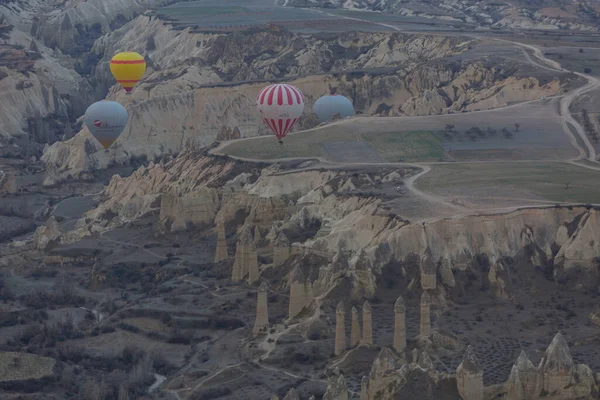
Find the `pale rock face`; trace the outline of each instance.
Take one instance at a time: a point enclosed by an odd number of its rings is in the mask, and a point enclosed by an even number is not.
[[[44,250],[52,243],[60,240],[62,235],[60,227],[54,216],[51,216],[46,222],[45,224],[37,228],[34,234],[34,245],[36,249]]]
[[[343,374],[340,374],[337,380],[329,382],[327,389],[323,397],[323,400],[348,400],[349,396],[347,384]]]
[[[344,305],[342,301],[340,301],[337,306],[336,311],[336,322],[335,341],[335,345],[334,354],[337,356],[343,353],[346,349],[345,319],[345,314]]]
[[[291,388],[286,395],[283,400],[300,400],[300,398],[298,394],[294,388]]]
[[[533,364],[529,359],[524,351],[521,352],[515,364],[519,375],[519,382],[523,385],[524,394],[527,399],[532,398],[537,395],[541,391],[537,368]],[[512,377],[512,371],[511,374]]]
[[[362,343],[369,345],[373,345],[373,339],[372,316],[372,310],[370,305],[368,301],[364,301],[362,312],[363,318],[363,324]]]
[[[573,378],[573,373],[574,363],[567,343],[560,331],[554,338],[547,350],[538,368],[542,381],[542,389],[549,393],[561,391],[567,387],[571,382]]]
[[[468,346],[461,363],[458,367],[456,372],[457,380],[457,385],[459,393],[463,400],[484,400],[483,372],[481,369],[477,358],[471,346]]]
[[[506,400],[526,400],[525,393],[524,389],[519,377],[519,373],[517,367],[513,365],[509,378],[505,385],[506,390],[507,394],[506,396]]]

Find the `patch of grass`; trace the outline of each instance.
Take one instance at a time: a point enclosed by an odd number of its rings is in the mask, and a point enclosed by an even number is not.
[[[428,131],[363,133],[359,135],[344,127],[336,126],[330,126],[326,131],[321,129],[290,135],[283,139],[284,145],[282,146],[278,143],[274,136],[270,136],[258,139],[233,142],[223,149],[224,153],[234,156],[264,160],[288,158],[317,157],[326,157],[325,144],[333,145],[337,142],[358,142],[363,141],[371,145],[376,152],[387,162],[404,161],[438,161],[444,159],[444,151],[442,145],[442,139]]]
[[[362,138],[371,144],[378,154],[387,162],[410,161],[436,161],[446,159],[442,145],[442,139],[430,132],[426,131],[416,131],[414,132],[390,132],[361,134]]]
[[[27,353],[7,352],[0,352],[0,381],[26,380],[29,379],[38,379],[52,374],[53,368],[56,362],[54,359]]]
[[[565,163],[482,163],[462,164],[458,163],[433,166],[431,171],[415,182],[418,188],[425,191],[434,193],[438,190],[449,189],[488,187],[492,186],[514,188],[528,192],[552,201],[587,203],[600,203],[600,192],[597,187],[597,183],[600,179],[600,172]],[[568,190],[565,186],[565,182],[570,182]]]

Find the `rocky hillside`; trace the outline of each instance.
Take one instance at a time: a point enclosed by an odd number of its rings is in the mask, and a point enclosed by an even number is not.
[[[2,108],[0,112],[0,140],[5,141],[16,138],[19,147],[1,151],[4,156],[18,156],[39,155],[44,144],[73,137],[72,126],[91,102],[105,96],[106,88],[95,83],[90,66],[94,61],[88,53],[98,37],[115,29],[150,7],[168,4],[168,0],[103,0],[75,1],[69,0],[39,1],[10,0],[0,2],[0,85]]]
[[[485,257],[483,278],[498,296],[505,297],[515,282],[509,278],[514,271],[512,258],[517,256],[544,269],[551,279],[578,288],[595,288],[600,281],[597,261],[600,254],[600,239],[596,228],[600,214],[597,210],[581,208],[551,208],[525,209],[502,215],[480,215],[418,223],[412,223],[388,210],[382,197],[364,194],[376,182],[398,182],[414,173],[411,169],[378,169],[372,173],[323,170],[287,171],[275,165],[261,170],[251,165],[186,152],[168,163],[151,164],[141,168],[128,178],[114,177],[104,193],[106,200],[79,222],[77,229],[65,236],[65,241],[75,240],[107,227],[114,227],[148,214],[159,212],[163,229],[175,231],[191,226],[205,226],[220,218],[231,224],[255,226],[273,240],[278,232],[287,232],[297,252],[307,249],[330,260],[339,253],[349,256],[350,271],[334,271],[325,265],[318,271],[319,279],[315,285],[325,292],[343,276],[350,277],[356,295],[372,296],[376,290],[375,282],[383,267],[393,260],[403,260],[415,253],[424,262],[434,262],[433,271],[445,282],[454,281],[454,275],[481,263],[481,256]]]
[[[286,6],[298,6],[302,7],[306,5],[330,8],[344,8],[354,10],[361,10],[378,11],[405,16],[458,22],[474,26],[504,27],[508,28],[552,30],[566,29],[597,32],[600,18],[600,8],[596,5],[581,1],[575,2],[560,1],[542,2],[536,1],[502,2],[484,2],[471,0],[467,1],[440,0],[426,3],[413,0],[398,0],[394,1],[376,0],[353,0],[349,1],[329,0],[279,0],[278,4]]]
[[[254,103],[256,94],[268,82],[284,80],[298,86],[306,96],[305,118],[301,119],[297,129],[314,127],[315,119],[309,115],[313,102],[332,88],[352,99],[359,114],[391,116],[398,115],[425,115],[500,107],[510,102],[527,100],[560,93],[562,84],[557,80],[541,82],[527,73],[520,73],[518,66],[487,59],[450,62],[445,58],[466,52],[476,42],[464,38],[388,33],[354,33],[314,36],[293,34],[276,28],[258,29],[226,35],[195,33],[190,29],[177,31],[155,17],[145,15],[95,42],[94,51],[99,61],[95,76],[100,81],[109,82],[108,61],[114,52],[127,44],[148,58],[150,69],[131,97],[113,87],[108,95],[126,106],[130,116],[130,123],[110,154],[99,149],[85,128],[72,140],[52,146],[43,157],[49,168],[45,184],[52,185],[71,177],[80,178],[96,168],[104,168],[111,162],[126,162],[130,156],[152,158],[161,154],[178,152],[186,146],[205,147],[218,140],[259,135],[270,133],[258,117]],[[86,139],[89,144],[85,152]]]

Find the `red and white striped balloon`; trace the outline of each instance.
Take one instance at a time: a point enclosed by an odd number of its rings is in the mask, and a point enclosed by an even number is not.
[[[304,96],[298,88],[288,84],[273,84],[266,87],[260,91],[256,99],[257,109],[267,126],[272,130],[279,141],[289,133],[302,114],[304,109]]]

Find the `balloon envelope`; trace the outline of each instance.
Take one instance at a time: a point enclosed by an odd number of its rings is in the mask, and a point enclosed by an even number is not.
[[[317,115],[318,119],[322,122],[330,121],[335,114],[340,114],[341,118],[349,117],[354,115],[354,108],[352,102],[346,97],[337,94],[335,95],[327,95],[320,98],[313,104],[313,113]]]
[[[272,130],[276,137],[280,140],[288,134],[302,114],[304,109],[304,96],[298,88],[288,84],[274,84],[266,87],[260,91],[256,99],[257,108],[266,125]]]
[[[110,65],[110,69],[113,76],[122,87],[129,93],[133,90],[133,88],[144,75],[146,68],[146,63],[144,57],[135,52],[122,52],[115,55],[111,60]]]
[[[84,122],[94,137],[99,141],[102,146],[106,149],[112,145],[123,131],[128,121],[128,114],[125,108],[117,102],[104,100],[94,103],[87,108],[84,118]]]

